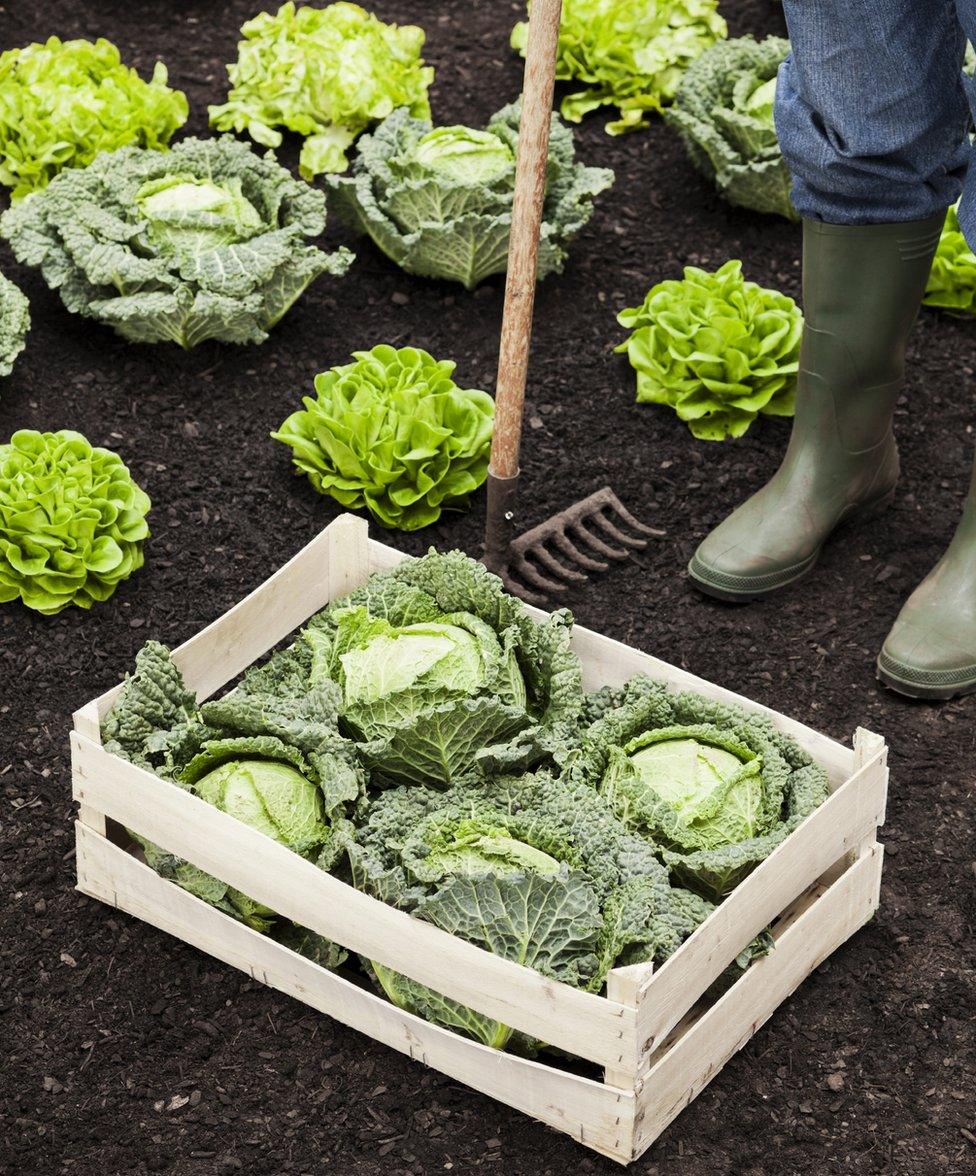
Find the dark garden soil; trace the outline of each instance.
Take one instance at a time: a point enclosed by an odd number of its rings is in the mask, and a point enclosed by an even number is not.
[[[319,1015],[137,921],[75,894],[67,734],[71,710],[116,682],[146,637],[179,644],[266,578],[338,512],[291,473],[287,451],[266,436],[311,388],[312,375],[377,342],[412,343],[456,360],[462,384],[491,388],[502,297],[497,280],[473,294],[403,275],[366,244],[348,278],[317,283],[261,348],[203,346],[192,352],[133,346],[65,311],[36,274],[14,264],[5,246],[0,264],[31,296],[30,346],[1,392],[0,430],[71,427],[120,452],[154,500],[146,567],[103,606],[46,620],[15,604],[0,609],[0,1170],[6,1175],[214,1174],[503,1172],[516,1174],[611,1173],[618,1169],[559,1135]],[[613,316],[688,262],[713,267],[740,256],[749,277],[799,296],[799,229],[724,206],[691,169],[674,134],[659,121],[646,133],[610,139],[596,116],[577,133],[582,158],[618,173],[562,276],[540,287],[527,413],[523,488],[526,525],[607,482],[668,537],[569,601],[581,622],[766,703],[846,741],[860,723],[890,739],[892,780],[883,904],[878,918],[815,973],[632,1170],[640,1174],[966,1173],[976,1171],[976,993],[975,698],[940,706],[911,704],[877,687],[872,662],[900,603],[945,547],[964,499],[973,447],[976,328],[925,311],[913,339],[908,389],[898,411],[905,472],[896,506],[880,521],[836,539],[814,577],[765,604],[738,611],[696,596],[682,571],[697,541],[775,467],[788,435],[785,422],[763,421],[736,443],[697,443],[670,412],[635,405],[632,372],[610,349],[622,336]],[[255,12],[255,1],[11,0],[0,11],[0,46],[60,36],[108,36],[144,71],[160,56],[192,102],[191,132],[206,132],[206,103],[220,100],[240,23]],[[375,0],[380,16],[426,26],[437,121],[478,123],[518,92],[521,68],[506,43],[519,4]],[[484,508],[481,501],[423,533],[388,537],[408,552],[457,545],[477,555]],[[725,3],[732,34],[782,32],[781,8],[773,0]]]

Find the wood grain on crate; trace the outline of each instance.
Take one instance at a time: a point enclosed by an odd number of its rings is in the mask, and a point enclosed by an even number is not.
[[[306,959],[170,883],[125,851],[78,823],[79,890],[139,918],[357,1030],[566,1133],[595,1150],[618,1158],[629,1157],[633,1136],[635,1101],[633,1092],[616,1090],[593,1080],[486,1047],[397,1008],[386,999]]]

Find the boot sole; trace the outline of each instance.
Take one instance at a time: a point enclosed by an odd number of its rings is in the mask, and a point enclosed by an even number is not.
[[[711,570],[694,556],[688,566],[688,575],[693,585],[704,594],[727,603],[746,604],[764,599],[803,578],[814,568],[826,543],[845,525],[869,521],[884,512],[893,502],[896,490],[892,489],[879,497],[863,505],[851,508],[841,516],[833,530],[819,547],[803,562],[783,571],[785,578],[778,580],[770,586],[760,586],[738,590],[706,579]]]
[[[976,677],[966,677],[953,682],[935,684],[922,682],[900,676],[884,665],[883,654],[876,661],[876,678],[887,688],[901,695],[917,700],[944,701],[976,692]],[[911,667],[904,666],[905,672],[912,673]],[[924,670],[916,673],[923,674]]]

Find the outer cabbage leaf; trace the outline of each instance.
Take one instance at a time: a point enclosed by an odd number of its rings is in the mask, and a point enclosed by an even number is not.
[[[662,848],[662,857],[679,882],[718,900],[726,895],[827,797],[827,778],[825,773],[796,742],[778,731],[766,717],[708,700],[694,693],[670,692],[663,684],[638,675],[621,691],[602,696],[595,709],[598,716],[583,733],[580,749],[570,753],[567,772],[571,780],[599,789],[625,825]],[[717,782],[684,792],[655,787],[653,775],[643,777],[631,754],[658,738],[671,741],[677,736],[722,747],[744,765],[740,773],[729,773],[725,764]]]
[[[185,139],[167,153],[131,148],[101,155],[88,167],[62,173],[41,193],[7,211],[0,220],[0,229],[21,262],[38,267],[69,310],[104,323],[130,342],[173,341],[188,349],[209,338],[235,343],[260,343],[312,280],[323,273],[344,274],[353,257],[346,249],[327,254],[307,242],[325,227],[325,197],[294,178],[271,158],[259,158],[244,144],[226,137],[214,140]]]
[[[167,67],[157,61],[150,82],[143,81],[135,70],[122,64],[118,48],[105,39],[63,41],[52,36],[43,44],[37,43],[0,53],[0,183],[12,188],[13,201],[45,187],[60,170],[88,165],[99,153],[130,145],[158,150],[165,149],[175,131],[187,120],[188,106],[184,93],[167,88]]]
[[[411,531],[434,523],[445,509],[461,508],[486,479],[495,403],[485,391],[461,388],[453,381],[454,362],[437,360],[420,349],[383,345],[354,353],[354,362],[315,376],[316,398],[304,397],[304,409],[293,412],[271,436],[291,447],[296,470],[307,475],[315,489],[350,508],[366,508],[382,525]]]
[[[582,697],[580,665],[568,644],[572,620],[566,611],[555,612],[542,623],[533,620],[520,602],[504,593],[501,582],[481,565],[458,552],[441,555],[433,552],[371,579],[363,588],[331,605],[311,621],[301,637],[312,648],[311,682],[338,680],[344,691],[342,718],[345,729],[359,741],[375,785],[400,781],[447,784],[462,776],[530,766],[559,753],[572,742]],[[348,695],[342,657],[354,647],[368,648],[378,636],[381,649],[388,650],[389,630],[457,617],[463,613],[467,633],[480,634],[480,667],[474,678],[454,681],[420,675],[415,685],[361,705]]]
[[[618,106],[620,117],[605,126],[610,135],[646,126],[649,112],[660,111],[673,97],[686,67],[710,45],[727,35],[726,23],[717,13],[717,0],[566,0],[563,7],[557,54],[557,79],[584,82],[585,88],[565,96],[560,106],[562,116],[577,123],[588,113],[604,105]],[[514,27],[511,40],[513,47],[525,55],[529,27],[525,21]]]
[[[758,415],[793,416],[803,314],[790,297],[743,279],[740,260],[730,260],[713,274],[692,266],[685,267],[683,280],[666,280],[651,288],[641,306],[622,310],[617,320],[633,332],[616,350],[626,353],[637,374],[637,402],[670,405],[698,440],[720,440],[743,435]]]
[[[11,374],[15,361],[26,345],[26,336],[30,326],[29,300],[14,283],[0,273],[0,378]]]
[[[324,8],[298,7],[289,0],[274,14],[262,13],[242,26],[237,62],[227,67],[231,87],[226,104],[209,107],[211,125],[220,130],[245,132],[262,145],[277,147],[282,139],[278,126],[305,136],[300,162],[301,173],[307,180],[322,172],[340,172],[348,166],[346,152],[361,132],[402,105],[421,118],[429,115],[427,90],[434,78],[434,69],[424,66],[421,55],[425,34],[420,27],[385,24],[355,3],[335,3]]]
[[[68,429],[53,433],[19,430],[0,449],[0,603],[20,599],[26,606],[46,615],[55,615],[71,605],[85,609],[105,600],[143,564],[143,543],[150,533],[146,519],[151,505],[148,495],[138,486],[120,457],[112,451],[93,446],[81,435]]]
[[[456,281],[470,289],[490,275],[506,271],[520,108],[517,102],[497,111],[483,131],[461,126],[432,128],[429,121],[413,118],[405,107],[394,112],[371,134],[361,138],[351,176],[329,178],[337,209],[354,230],[367,234],[399,267],[417,275]],[[612,170],[591,168],[576,162],[572,132],[554,114],[551,128],[548,175],[537,270],[538,279],[563,270],[569,244],[592,216],[593,198],[613,183]]]
[[[790,198],[791,178],[778,143],[773,117],[773,105],[778,68],[789,52],[789,41],[771,36],[758,43],[751,36],[718,42],[706,49],[688,68],[675,94],[674,104],[664,112],[665,119],[679,130],[691,160],[699,171],[714,183],[721,195],[732,204],[797,220],[797,215]]]
[[[944,310],[952,314],[964,317],[976,317],[976,256],[963,235],[958,218],[958,204],[949,209],[933,262],[923,300],[924,304]]]

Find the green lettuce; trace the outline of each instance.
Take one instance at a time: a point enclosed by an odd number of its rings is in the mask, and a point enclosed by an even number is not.
[[[0,603],[20,598],[27,607],[50,616],[72,605],[85,609],[106,599],[143,564],[143,542],[150,533],[145,519],[151,505],[148,495],[138,486],[120,457],[109,450],[92,446],[81,434],[68,430],[51,433],[20,429],[0,449]]]
[[[150,82],[143,81],[135,70],[122,64],[118,48],[105,39],[62,41],[52,35],[44,44],[36,43],[0,53],[0,184],[10,187],[13,201],[45,187],[62,169],[87,166],[99,153],[130,145],[162,151],[188,116],[188,105],[184,93],[167,88],[167,67],[157,61]]]
[[[409,531],[433,524],[445,509],[461,508],[486,479],[495,403],[485,391],[459,388],[452,379],[455,363],[437,360],[420,349],[380,345],[354,354],[354,362],[315,376],[316,398],[304,397],[304,409],[291,414],[271,436],[292,448],[295,469],[307,475],[318,493],[327,494],[347,508],[366,508],[381,525]]]
[[[958,205],[949,208],[934,259],[923,299],[924,304],[964,317],[976,317],[976,256],[963,235],[958,217]]]
[[[0,378],[11,374],[15,361],[26,345],[26,336],[30,326],[30,315],[28,299],[14,283],[0,273]]]
[[[751,36],[718,42],[707,49],[689,67],[675,94],[674,104],[664,112],[665,119],[678,129],[692,162],[700,172],[713,182],[721,195],[732,204],[794,220],[798,218],[790,198],[791,178],[780,149],[773,118],[777,71],[790,50],[789,41],[771,36],[758,43]]]
[[[567,769],[570,778],[599,790],[624,824],[658,847],[677,880],[716,901],[724,897],[827,797],[827,775],[795,741],[776,730],[769,719],[692,693],[670,693],[664,684],[639,675],[618,692],[604,692],[595,709],[588,704],[583,715],[593,721],[584,729],[580,749],[572,751]]]
[[[337,211],[355,230],[367,234],[385,254],[410,274],[461,282],[468,290],[492,274],[506,271],[520,109],[516,102],[495,113],[483,131],[463,126],[436,127],[401,108],[389,116],[374,132],[361,138],[351,176],[329,178]],[[591,217],[593,198],[613,183],[613,173],[607,169],[590,168],[576,162],[572,132],[554,114],[550,138],[548,175],[537,269],[539,279],[562,270],[570,242]]]
[[[315,278],[324,273],[343,275],[353,258],[347,249],[328,254],[309,243],[325,227],[325,197],[293,177],[271,158],[259,158],[247,145],[226,137],[213,140],[185,139],[166,154],[132,147],[100,155],[89,167],[63,172],[42,192],[8,210],[0,220],[0,229],[21,262],[38,267],[69,310],[103,323],[130,342],[175,342],[187,349],[209,338],[232,343],[259,343]]]
[[[685,69],[707,47],[728,34],[725,22],[717,13],[717,0],[564,0],[558,46],[557,79],[584,82],[585,88],[564,97],[560,109],[563,117],[574,122],[603,105],[618,106],[621,117],[608,123],[606,129],[612,135],[646,126],[648,113],[661,110],[673,98]],[[516,24],[512,34],[512,46],[524,55],[528,37],[528,23]]]
[[[637,374],[637,402],[670,405],[698,440],[716,440],[743,435],[758,415],[793,416],[803,315],[792,299],[777,291],[763,288],[743,278],[741,261],[731,259],[713,274],[693,266],[685,267],[683,280],[667,280],[651,288],[641,306],[622,310],[617,320],[633,332],[616,350],[626,353]]]
[[[403,782],[443,787],[466,775],[529,766],[557,754],[571,742],[582,699],[580,665],[569,645],[571,617],[561,610],[540,623],[532,619],[520,602],[505,594],[498,579],[459,552],[442,555],[433,553],[372,578],[364,587],[330,606],[311,621],[299,638],[311,651],[310,683],[338,683],[342,727],[357,742],[375,786]]]
[[[301,173],[307,180],[322,172],[343,171],[348,165],[346,151],[366,128],[402,105],[417,117],[429,117],[428,89],[433,79],[434,69],[424,66],[421,53],[426,34],[418,27],[386,24],[358,5],[338,2],[324,8],[298,7],[289,0],[274,15],[264,12],[242,25],[237,62],[227,67],[231,87],[226,103],[208,108],[212,127],[246,133],[263,146],[278,147],[282,140],[279,126],[304,136],[300,162]]]

